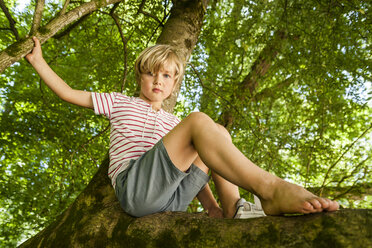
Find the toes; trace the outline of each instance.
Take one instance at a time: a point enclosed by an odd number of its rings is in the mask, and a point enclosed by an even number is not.
[[[317,198],[317,199],[321,205],[321,208],[325,210],[328,209],[331,203],[332,202],[328,199],[324,198]]]
[[[309,201],[314,208],[314,212],[330,211],[334,211],[338,210],[339,206],[340,205],[336,202],[326,198],[322,198],[318,197],[316,198],[310,199]]]
[[[335,211],[339,209],[339,205],[338,202],[329,200],[329,205],[327,209],[325,210],[330,211]]]
[[[305,213],[310,213],[314,212],[315,209],[314,209],[313,205],[309,202],[305,202],[303,205],[302,212]]]
[[[320,208],[321,212],[324,208],[324,204],[325,204],[327,203],[321,200],[323,199],[319,198],[313,198],[308,201],[311,203],[315,210],[319,210]]]

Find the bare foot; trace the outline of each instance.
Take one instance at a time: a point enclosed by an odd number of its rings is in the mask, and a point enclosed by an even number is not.
[[[275,185],[271,197],[262,199],[261,200],[264,211],[267,215],[278,215],[288,213],[301,213],[305,214],[326,211],[335,211],[339,209],[339,204],[336,202],[329,199],[325,198],[318,197],[313,194],[302,187],[285,181],[280,178]]]

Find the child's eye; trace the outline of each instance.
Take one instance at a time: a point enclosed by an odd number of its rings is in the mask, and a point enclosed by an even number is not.
[[[171,76],[168,74],[164,74],[165,79],[166,78],[170,78]]]

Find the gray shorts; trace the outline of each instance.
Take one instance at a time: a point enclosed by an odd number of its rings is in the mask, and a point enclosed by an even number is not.
[[[186,211],[188,206],[201,189],[203,189],[209,180],[209,176],[193,164],[187,172],[183,172],[176,167],[172,162],[165,148],[162,139],[155,146],[140,157],[139,159],[131,161],[127,169],[119,174],[116,180],[115,192],[121,206],[125,212],[135,217],[139,217],[159,212],[170,211]]]

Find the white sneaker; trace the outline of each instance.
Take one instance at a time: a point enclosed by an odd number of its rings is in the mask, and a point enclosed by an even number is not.
[[[248,202],[243,198],[239,199],[239,200],[236,205],[237,209],[235,214],[233,218],[236,219],[241,219],[256,218],[266,216],[262,208],[261,203],[258,197],[254,195],[254,198],[255,204]]]

